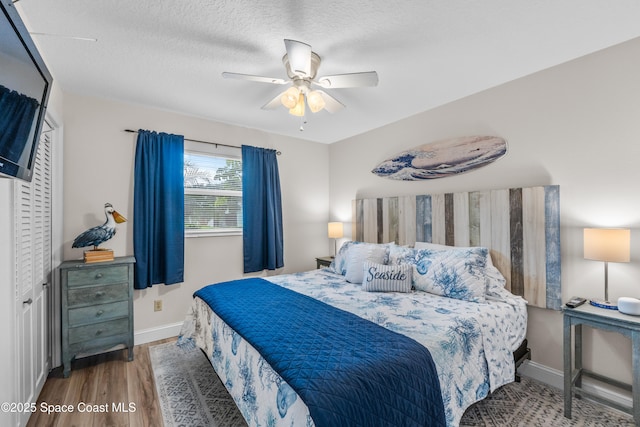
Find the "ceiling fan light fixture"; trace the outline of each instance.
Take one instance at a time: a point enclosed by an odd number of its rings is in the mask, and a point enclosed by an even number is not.
[[[282,105],[289,109],[295,108],[299,101],[299,95],[301,95],[300,90],[295,87],[291,87],[285,91],[282,95],[280,99]]]
[[[316,91],[311,91],[307,97],[307,102],[311,111],[315,113],[322,110],[325,106],[325,102],[324,98],[320,92]]]
[[[285,67],[288,79],[277,78],[237,73],[223,72],[221,77],[226,78],[281,85],[292,84],[287,90],[276,95],[260,108],[267,110],[277,109],[281,105],[288,109],[291,114],[301,117],[305,116],[307,106],[313,113],[324,110],[332,114],[344,109],[345,105],[324,90],[311,91],[313,85],[326,89],[366,87],[378,86],[378,76],[375,71],[361,72],[321,76],[316,75],[321,62],[320,56],[311,50],[311,46],[305,43],[290,39],[284,39],[286,52],[282,58],[282,62]]]
[[[289,109],[289,113],[295,116],[301,117],[304,116],[305,112],[305,107],[304,94],[300,91],[297,104],[292,108]]]

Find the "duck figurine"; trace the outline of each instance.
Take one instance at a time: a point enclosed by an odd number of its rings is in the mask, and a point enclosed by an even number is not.
[[[110,203],[106,203],[104,209],[106,218],[106,222],[104,224],[90,228],[76,237],[72,245],[73,248],[79,248],[94,245],[94,250],[98,250],[98,246],[110,239],[116,234],[116,223],[121,223],[126,222],[126,219],[114,209]]]

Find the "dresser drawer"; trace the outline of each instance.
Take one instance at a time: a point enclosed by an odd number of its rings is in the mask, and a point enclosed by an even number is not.
[[[69,319],[68,320],[70,327],[92,323],[100,322],[120,317],[128,317],[129,311],[129,301],[121,301],[112,303],[102,304],[70,309],[68,312]]]
[[[69,307],[85,305],[89,305],[100,304],[119,301],[128,300],[129,296],[129,283],[119,283],[119,284],[100,286],[92,286],[72,289],[68,289],[67,299],[67,303]]]
[[[85,341],[122,334],[129,332],[129,318],[122,318],[114,320],[89,325],[70,328],[68,332],[69,336],[69,344],[73,344]]]
[[[84,269],[72,270],[68,272],[68,277],[67,286],[71,287],[78,286],[82,286],[94,284],[102,284],[125,283],[129,281],[129,268],[125,265],[120,266],[108,266]]]

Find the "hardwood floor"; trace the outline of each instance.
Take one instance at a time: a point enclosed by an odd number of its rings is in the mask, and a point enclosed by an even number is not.
[[[82,427],[90,426],[159,427],[163,426],[162,414],[159,405],[149,354],[149,347],[155,345],[176,340],[171,338],[134,347],[134,361],[127,362],[127,350],[119,350],[74,361],[69,378],[63,378],[61,366],[51,372],[37,401],[37,411],[30,417],[27,427],[69,427],[73,426]]]

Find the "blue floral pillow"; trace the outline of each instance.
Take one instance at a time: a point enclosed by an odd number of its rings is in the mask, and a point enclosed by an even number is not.
[[[491,295],[503,295],[502,289],[503,291],[506,284],[506,280],[500,271],[494,266],[489,248],[487,249],[486,270],[487,279],[486,286],[487,284],[486,295],[487,297]],[[466,249],[476,249],[481,247],[460,247],[437,244],[426,242],[416,242],[414,246],[416,250],[422,249],[437,250]]]
[[[405,246],[401,246],[395,245],[390,248],[389,257],[389,265],[411,264],[415,264],[415,255],[417,251],[415,249]]]
[[[488,277],[486,271],[488,249],[482,247],[439,249],[425,249],[419,250],[406,247],[396,246],[391,248],[389,264],[394,265],[408,264],[413,265],[413,285],[414,289],[452,298],[476,302],[484,302]]]
[[[487,248],[463,248],[465,249],[435,250],[418,250],[414,252],[413,264],[414,268],[413,275],[413,282],[415,289],[425,291],[437,295],[474,302],[484,302],[487,285],[486,263],[487,253]]]
[[[346,275],[347,261],[347,254],[351,246],[355,244],[359,244],[361,242],[349,241],[343,243],[331,264],[330,263],[329,269],[338,274]]]

